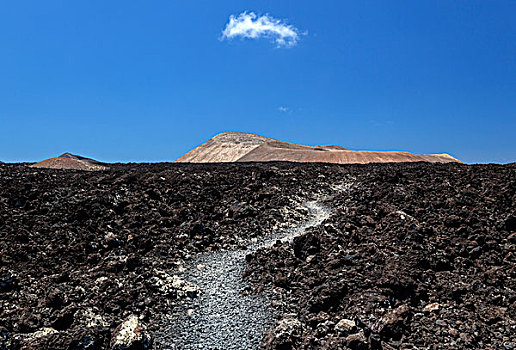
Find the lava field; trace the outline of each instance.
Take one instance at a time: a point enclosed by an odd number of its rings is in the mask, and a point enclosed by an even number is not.
[[[0,349],[168,349],[155,336],[163,323],[186,300],[196,299],[202,291],[177,273],[202,253],[247,249],[249,242],[301,225],[309,216],[302,203],[315,200],[332,213],[319,225],[307,228],[302,236],[248,253],[242,278],[249,286],[240,293],[266,296],[277,318],[263,336],[261,349],[516,349],[516,164],[500,165],[431,164],[424,163],[348,165],[274,163],[194,164],[109,164],[109,170],[87,172],[83,171],[29,168],[26,164],[0,164]]]

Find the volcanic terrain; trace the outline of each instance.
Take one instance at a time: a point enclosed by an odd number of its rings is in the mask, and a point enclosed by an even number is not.
[[[99,170],[105,170],[108,168],[105,164],[90,158],[83,157],[81,156],[68,153],[65,153],[60,156],[44,160],[40,162],[31,165],[31,167],[37,168],[60,169],[65,169],[86,170],[90,171]]]
[[[31,168],[21,164],[0,164],[0,349],[191,349],[195,348],[244,349],[252,348],[275,349],[516,349],[516,166],[412,163],[349,165],[263,162],[259,163],[187,164],[180,163],[113,165],[101,172]]]
[[[404,162],[416,162],[447,163],[460,161],[447,154],[418,155],[406,152],[353,151],[341,146],[328,145],[324,146],[309,146],[285,142],[249,133],[235,132],[225,132],[216,136],[179,158],[175,162],[198,163],[227,162],[257,162],[280,161],[347,164],[354,163],[381,163]]]

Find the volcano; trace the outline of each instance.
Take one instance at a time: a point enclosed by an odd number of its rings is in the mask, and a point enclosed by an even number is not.
[[[317,146],[310,146],[286,142],[254,134],[239,132],[224,132],[216,136],[177,159],[176,162],[191,163],[214,163],[237,162],[260,162],[281,161],[315,163],[331,163],[342,164],[359,163],[363,164],[368,163],[424,162],[437,163],[446,163],[457,162],[462,163],[461,161],[447,154],[413,154],[408,152],[392,151],[360,151],[350,150],[344,147],[331,145]]]
[[[105,170],[108,168],[102,163],[93,159],[69,153],[65,153],[57,157],[50,158],[34,164],[30,166],[36,168],[61,169],[86,170],[86,171]]]

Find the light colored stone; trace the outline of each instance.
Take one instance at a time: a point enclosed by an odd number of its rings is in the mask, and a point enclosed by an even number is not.
[[[432,303],[427,305],[423,308],[423,312],[430,312],[439,310],[440,306],[439,303]]]
[[[91,328],[100,326],[104,327],[108,327],[109,325],[100,314],[99,310],[88,308],[81,313],[83,314],[77,315],[78,313],[75,314],[78,319],[82,319],[87,328]]]
[[[343,332],[349,332],[356,326],[354,321],[347,319],[342,319],[335,325],[335,329],[338,331]]]
[[[39,338],[54,334],[59,333],[58,331],[52,328],[49,328],[45,327],[31,334],[30,336],[34,338]]]
[[[196,297],[200,294],[200,290],[197,285],[182,279],[176,275],[172,276],[165,271],[155,270],[155,276],[152,277],[152,283],[160,290],[162,294],[167,295],[175,293],[179,298],[189,297],[192,298]],[[203,268],[207,268],[204,264]]]
[[[183,280],[177,276],[173,276],[172,285],[177,291],[179,297],[188,297],[193,298],[199,295],[200,290],[198,286],[190,282]]]
[[[136,315],[131,315],[116,329],[112,338],[111,345],[111,349],[123,349],[131,347],[134,343],[142,342],[144,339],[144,328]]]

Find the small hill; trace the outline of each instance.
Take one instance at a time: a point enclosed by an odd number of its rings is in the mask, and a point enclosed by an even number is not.
[[[107,166],[100,162],[93,159],[71,154],[72,153],[65,153],[57,157],[44,160],[34,164],[30,167],[38,168],[61,169],[65,169],[84,170],[89,171],[102,170],[106,170]]]
[[[343,164],[358,163],[382,163],[405,162],[426,162],[439,163],[462,162],[447,154],[438,154],[418,155],[407,152],[389,151],[382,152],[378,151],[354,151],[341,146],[328,145],[322,146],[309,146],[285,142],[249,133],[235,132],[226,132],[217,135],[211,139],[177,159],[176,162],[195,163],[230,162],[256,162],[279,161],[302,162],[317,162]]]

